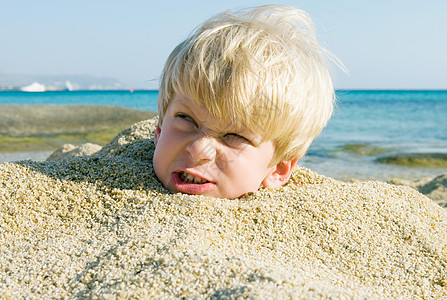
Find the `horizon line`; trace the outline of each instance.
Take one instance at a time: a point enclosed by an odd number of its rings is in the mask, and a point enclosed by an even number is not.
[[[13,89],[0,89],[0,92],[15,92],[32,93],[55,92],[115,92],[129,92],[131,93],[136,92],[147,91],[158,92],[160,89],[155,89],[149,88],[151,89],[136,88],[138,89],[90,89],[68,90],[59,90],[35,91],[29,92],[31,91],[25,91]],[[431,89],[423,88],[419,89],[411,88],[338,88],[333,90],[336,92],[339,91],[447,91],[447,88],[435,88]]]

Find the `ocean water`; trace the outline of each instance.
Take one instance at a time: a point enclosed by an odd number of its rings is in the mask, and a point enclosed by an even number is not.
[[[411,178],[437,175],[447,172],[447,91],[351,91],[337,91],[337,104],[333,116],[322,133],[314,142],[305,157],[300,160],[299,164],[331,177],[343,179],[355,177],[363,179],[375,179],[386,180],[392,177],[406,177]],[[0,104],[34,104],[71,105],[80,104],[121,106],[140,110],[157,111],[156,103],[159,91],[81,91],[59,92],[28,93],[24,92],[0,92]],[[405,159],[409,154],[416,156],[419,160]],[[399,159],[392,161],[386,159],[393,155]],[[433,153],[441,154],[433,159]]]
[[[322,133],[314,142],[304,160],[303,165],[334,177],[342,178],[358,177],[364,179],[381,179],[386,180],[396,176],[409,178],[431,176],[447,172],[447,91],[337,91],[338,103],[333,115],[327,126]],[[426,162],[428,166],[422,166],[418,163],[408,159],[402,164],[398,165],[380,162],[381,159],[391,156],[403,158],[411,154]],[[441,158],[436,161],[430,159],[434,153],[442,153]]]
[[[0,104],[13,104],[36,105],[101,105],[120,106],[134,109],[150,111],[156,111],[157,107],[158,91],[136,91],[132,92],[128,91],[61,91],[37,92],[5,91],[7,92],[0,92]]]

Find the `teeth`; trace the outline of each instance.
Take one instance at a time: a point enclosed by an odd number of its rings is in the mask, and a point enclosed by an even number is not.
[[[196,178],[198,177],[194,178],[194,183],[198,184],[203,183],[204,180],[200,179],[202,178]]]
[[[180,172],[180,179],[185,182],[188,183],[202,184],[208,181],[199,177],[192,176],[191,174],[188,174],[184,172]]]
[[[188,174],[187,174],[186,178],[188,182],[193,182],[194,181],[194,177],[192,175]]]

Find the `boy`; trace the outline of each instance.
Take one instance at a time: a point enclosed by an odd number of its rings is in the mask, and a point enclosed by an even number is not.
[[[312,21],[305,12],[290,7],[278,6],[260,6],[247,11],[225,12],[207,21],[175,48],[168,58],[162,75],[158,101],[159,121],[155,134],[154,171],[162,183],[169,191],[228,198],[236,198],[262,187],[277,188],[287,182],[298,159],[302,157],[313,140],[325,126],[333,110],[334,92],[330,75],[326,66],[327,51],[320,46],[315,38]]]

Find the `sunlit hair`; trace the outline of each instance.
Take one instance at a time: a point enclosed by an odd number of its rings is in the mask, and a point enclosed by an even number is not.
[[[332,113],[334,102],[334,91],[331,78],[327,66],[331,56],[316,40],[312,20],[305,12],[290,7],[269,5],[238,11],[227,11],[206,21],[172,51],[166,62],[160,84],[158,105],[160,125],[167,108],[176,94],[187,96],[200,105],[205,105],[212,115],[228,123],[246,127],[261,135],[264,140],[272,140],[275,147],[275,155],[270,165],[274,165],[281,161],[303,156],[313,140],[323,129]]]

